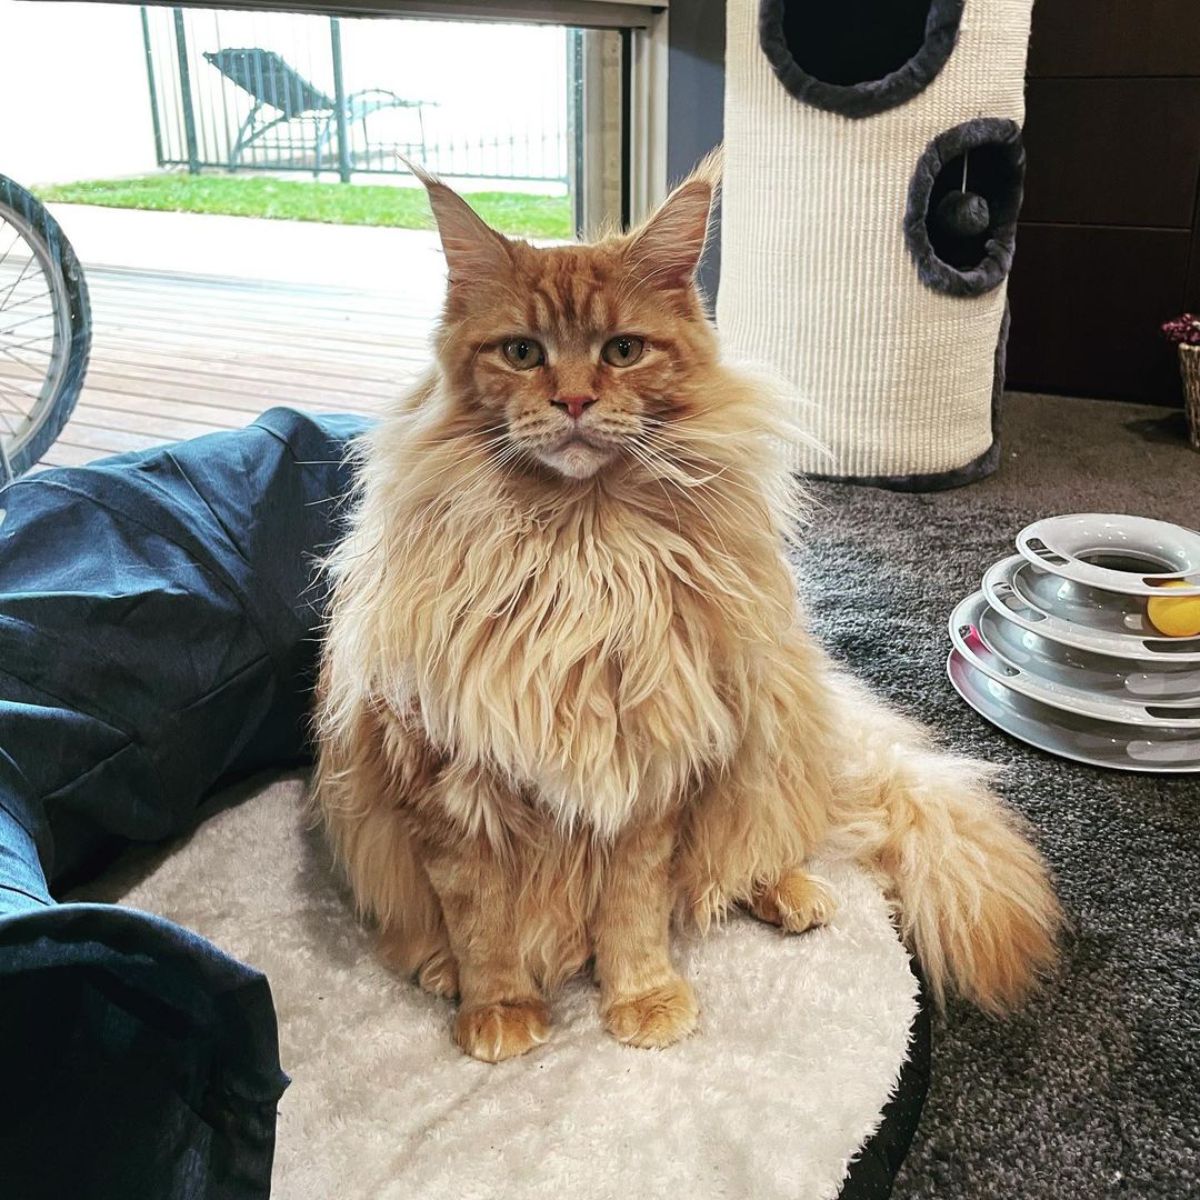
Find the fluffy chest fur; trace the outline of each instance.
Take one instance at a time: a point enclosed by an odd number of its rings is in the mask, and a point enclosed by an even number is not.
[[[515,786],[530,790],[567,824],[583,823],[612,834],[634,813],[660,807],[686,794],[729,760],[739,743],[759,666],[775,638],[763,622],[765,594],[741,556],[687,538],[655,512],[613,501],[597,490],[558,510],[531,517],[492,506],[476,520],[466,519],[461,502],[411,513],[404,536],[381,561],[372,600],[355,614],[376,668],[369,687],[393,712],[418,711],[428,740],[462,765],[494,770]],[[770,556],[781,571],[777,549]]]

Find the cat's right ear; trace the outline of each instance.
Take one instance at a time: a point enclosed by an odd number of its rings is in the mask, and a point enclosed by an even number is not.
[[[438,228],[447,263],[451,285],[488,277],[508,270],[512,264],[509,242],[485,223],[460,196],[440,180],[413,163],[405,163],[425,187]]]

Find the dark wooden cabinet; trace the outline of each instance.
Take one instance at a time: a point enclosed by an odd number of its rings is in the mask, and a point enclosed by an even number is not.
[[[1200,310],[1200,0],[1039,0],[1034,9],[1025,130],[1027,161],[1026,192],[1010,289],[1013,317],[1008,363],[1008,383],[1014,388],[1172,404],[1181,403],[1174,350],[1159,337],[1158,324],[1185,309]]]

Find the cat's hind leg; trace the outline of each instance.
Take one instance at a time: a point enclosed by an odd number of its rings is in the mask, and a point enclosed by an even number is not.
[[[776,881],[755,888],[746,906],[753,915],[763,921],[777,926],[786,933],[801,933],[827,924],[837,910],[837,900],[830,888],[820,879],[801,869],[785,871]]]
[[[393,926],[379,929],[377,954],[386,967],[406,977],[413,978],[423,990],[448,999],[455,999],[458,994],[458,964],[450,948],[448,937],[443,924],[432,930],[418,930]]]
[[[350,885],[359,914],[375,919],[378,929],[378,955],[388,968],[416,980],[426,991],[452,998],[458,991],[458,967],[452,953],[440,905],[414,843],[405,810],[415,794],[430,787],[439,764],[422,736],[361,704],[351,714],[334,737],[327,737],[321,745],[313,798],[337,859]]]

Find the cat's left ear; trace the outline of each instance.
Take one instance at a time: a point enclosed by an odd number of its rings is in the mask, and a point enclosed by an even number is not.
[[[719,146],[699,164],[692,174],[675,188],[660,207],[631,238],[626,256],[632,270],[654,286],[670,289],[685,288],[691,285],[705,248],[709,230],[711,211],[719,189],[722,160],[721,150]]]

